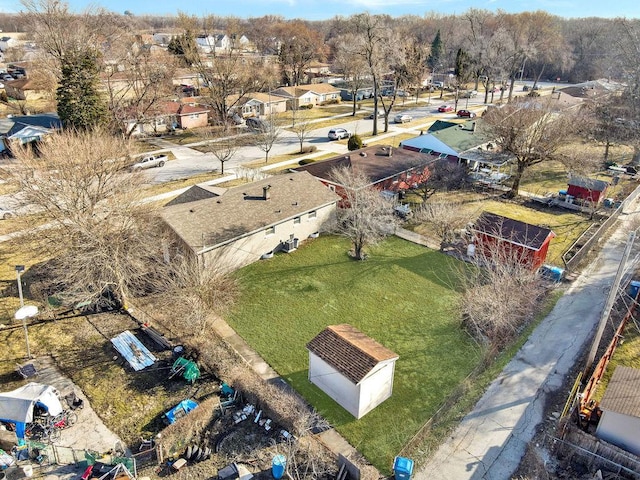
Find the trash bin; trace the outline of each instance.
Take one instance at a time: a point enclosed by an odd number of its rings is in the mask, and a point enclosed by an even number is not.
[[[630,296],[635,299],[636,299],[640,290],[640,281],[631,281],[628,290],[629,296]]]
[[[285,471],[286,465],[286,456],[279,454],[273,457],[272,464],[272,474],[275,479],[279,479],[283,477]]]
[[[414,464],[413,460],[402,457],[396,456],[394,462],[393,470],[395,480],[410,480],[413,470]]]

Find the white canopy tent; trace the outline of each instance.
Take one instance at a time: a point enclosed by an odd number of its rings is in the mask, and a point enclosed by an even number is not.
[[[16,431],[18,438],[24,437],[24,425],[33,421],[33,409],[36,404],[42,405],[50,415],[54,416],[60,414],[63,410],[55,388],[51,386],[31,382],[13,391],[0,393],[0,419],[11,422],[15,422],[17,427]]]

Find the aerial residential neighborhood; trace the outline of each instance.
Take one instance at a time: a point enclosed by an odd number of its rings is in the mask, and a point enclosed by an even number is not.
[[[637,230],[640,223],[639,129],[640,26],[634,6],[617,13],[586,4],[583,13],[567,12],[559,5],[536,11],[438,7],[422,2],[346,5],[339,15],[318,10],[315,2],[274,3],[249,1],[234,6],[164,5],[103,5],[36,0],[0,12],[0,306],[0,479],[193,479],[549,479],[640,478],[640,333],[636,316],[640,289]]]

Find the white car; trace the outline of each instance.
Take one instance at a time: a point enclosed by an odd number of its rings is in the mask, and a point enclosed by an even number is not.
[[[405,114],[399,114],[394,117],[394,122],[397,123],[407,123],[412,121],[413,117],[411,115]]]
[[[378,118],[384,117],[385,113],[384,110],[381,110],[379,108],[377,114]],[[373,119],[375,115],[373,114],[375,113],[371,113],[368,117],[368,119]]]
[[[342,128],[333,128],[329,130],[328,135],[329,140],[336,140],[345,138],[349,138],[352,134],[349,130]]]

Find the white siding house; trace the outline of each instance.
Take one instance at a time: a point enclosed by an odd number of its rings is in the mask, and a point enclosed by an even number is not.
[[[399,356],[349,324],[329,326],[307,344],[309,352],[309,380],[355,417],[359,419],[392,395],[395,365]]]
[[[640,369],[621,366],[617,366],[610,380],[605,393],[599,405],[602,412],[596,432],[598,438],[615,445],[636,455],[640,455]]]
[[[184,195],[184,203],[170,202],[162,211],[162,218],[181,242],[200,262],[202,267],[228,271],[236,269],[279,251],[292,252],[305,240],[323,230],[323,226],[333,218],[339,197],[310,175],[304,172],[276,176],[248,184],[230,188],[220,195],[212,194],[209,199],[198,195]]]

